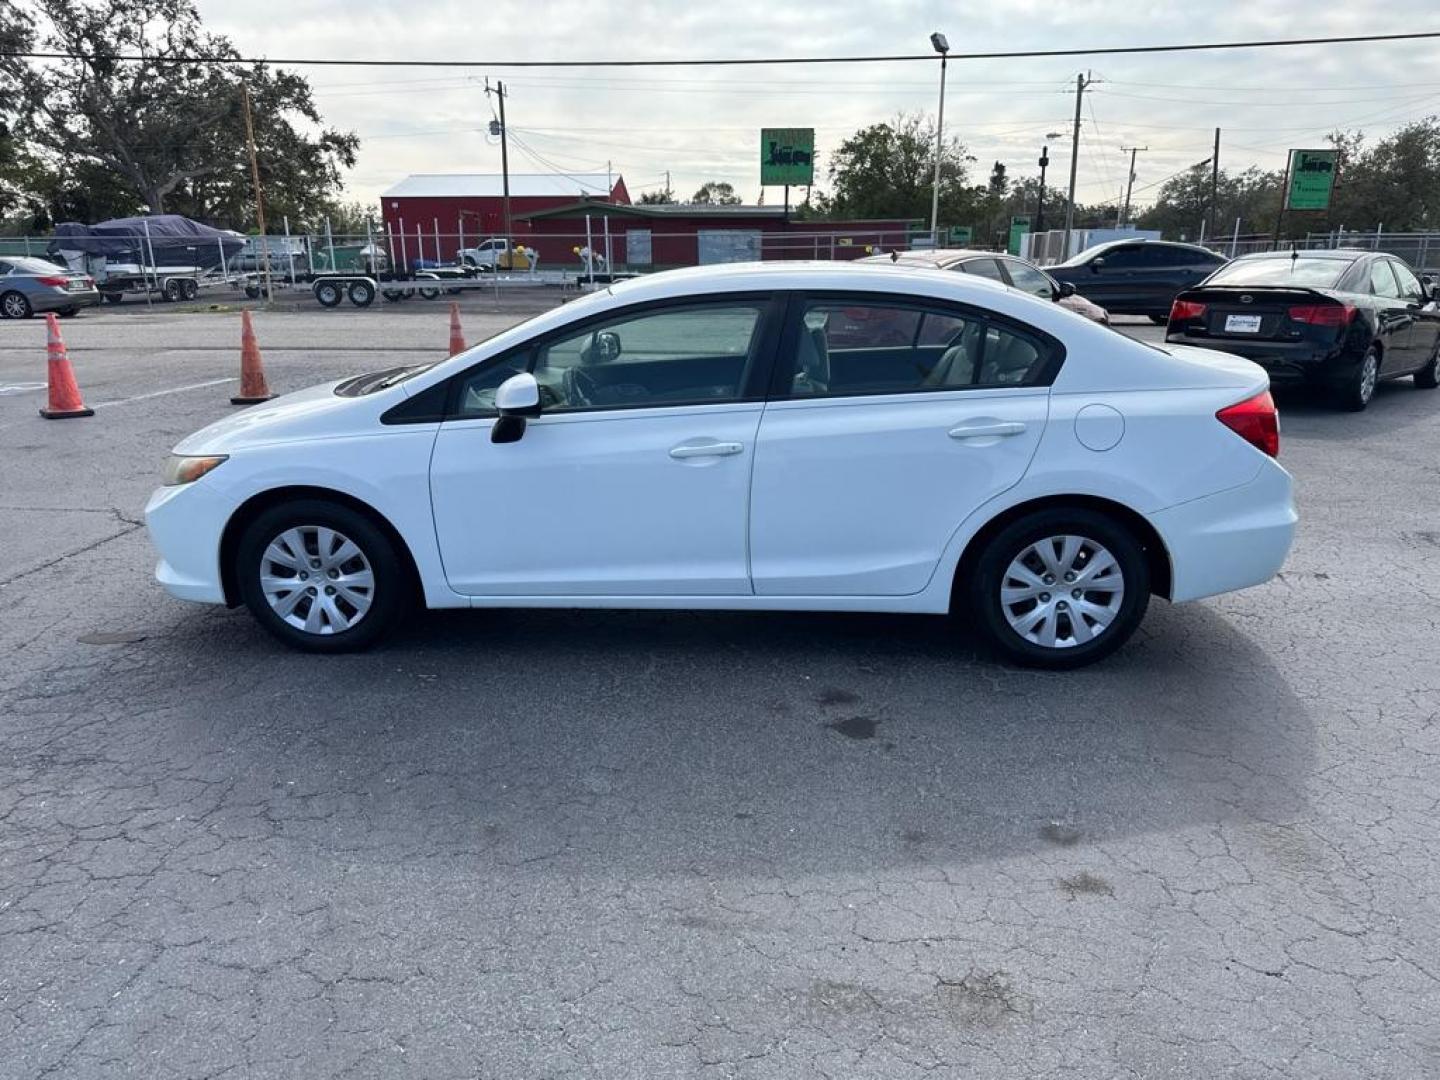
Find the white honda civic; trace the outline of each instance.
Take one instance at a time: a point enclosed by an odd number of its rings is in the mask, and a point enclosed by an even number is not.
[[[181,442],[146,510],[162,585],[180,599],[247,606],[262,625],[293,647],[330,652],[370,645],[415,602],[431,608],[583,607],[956,613],[1010,659],[1054,668],[1088,664],[1120,646],[1140,623],[1152,593],[1181,602],[1265,582],[1281,567],[1296,528],[1289,474],[1277,464],[1278,422],[1263,369],[1215,350],[1149,347],[1047,302],[992,282],[928,269],[777,263],[728,265],[658,274],[614,286],[549,312],[440,363],[391,369],[297,392],[215,423]]]

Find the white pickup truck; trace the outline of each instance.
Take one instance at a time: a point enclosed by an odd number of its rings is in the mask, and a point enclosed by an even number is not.
[[[473,247],[461,249],[457,254],[459,263],[483,271],[493,271],[497,269],[525,272],[533,271],[538,261],[538,254],[522,245],[512,245],[511,240],[500,238],[490,238]]]

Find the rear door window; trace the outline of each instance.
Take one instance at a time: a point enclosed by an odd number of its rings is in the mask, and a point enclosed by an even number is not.
[[[1398,299],[1400,295],[1400,290],[1388,260],[1380,259],[1372,263],[1370,274],[1370,290],[1373,295]]]
[[[991,279],[1002,283],[1006,283],[997,261],[993,259],[973,259],[963,263],[960,268],[965,272],[972,275]]]

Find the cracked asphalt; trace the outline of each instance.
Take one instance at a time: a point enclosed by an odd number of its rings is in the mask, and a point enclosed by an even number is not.
[[[1366,414],[1342,415],[1304,397],[1282,396],[1283,461],[1297,477],[1302,531],[1282,578],[1248,592],[1177,608],[1158,601],[1134,642],[1097,669],[1053,675],[999,667],[945,620],[870,616],[505,612],[423,616],[369,655],[321,658],[286,653],[242,613],[184,605],[158,590],[139,512],[172,443],[230,408],[240,332],[235,314],[125,308],[63,323],[93,419],[50,424],[35,417],[45,365],[42,322],[0,325],[0,1077],[291,1078],[741,1077],[1416,1078],[1440,1075],[1440,674],[1434,645],[1440,596],[1440,394],[1386,384]],[[282,390],[445,350],[445,306],[417,302],[387,309],[261,313],[255,322],[272,384]],[[473,339],[516,320],[467,298],[466,331]]]

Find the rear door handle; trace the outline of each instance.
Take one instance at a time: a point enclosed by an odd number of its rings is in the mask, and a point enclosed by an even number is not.
[[[1026,425],[1022,422],[992,421],[963,424],[951,429],[948,433],[951,438],[961,439],[983,437],[1006,437],[1020,435],[1026,431]]]
[[[738,442],[710,442],[705,443],[681,444],[671,449],[668,454],[675,459],[685,459],[712,456],[731,456],[743,452],[743,445]]]

